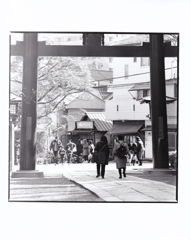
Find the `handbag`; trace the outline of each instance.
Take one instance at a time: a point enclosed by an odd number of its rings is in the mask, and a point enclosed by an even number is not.
[[[98,152],[102,150],[106,144],[97,152],[98,151],[94,151],[94,153],[92,155],[91,162],[93,163],[97,163],[98,157]]]
[[[99,152],[95,151],[92,156],[91,161],[93,163],[97,162],[98,154],[98,153]]]

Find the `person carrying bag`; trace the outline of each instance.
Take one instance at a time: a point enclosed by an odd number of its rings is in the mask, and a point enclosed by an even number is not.
[[[102,136],[100,141],[96,144],[95,149],[93,156],[94,161],[96,161],[97,167],[97,179],[100,175],[100,166],[101,168],[101,174],[102,178],[104,178],[105,172],[105,165],[108,165],[109,153],[109,148],[106,136]]]

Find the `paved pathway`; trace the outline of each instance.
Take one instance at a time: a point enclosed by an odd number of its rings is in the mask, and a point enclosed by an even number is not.
[[[131,166],[127,166],[127,178],[118,179],[118,173],[116,168],[115,163],[111,162],[106,168],[105,179],[100,178],[96,179],[96,165],[94,164],[83,163],[83,164],[68,164],[53,166],[55,165],[38,165],[36,169],[44,172],[44,175],[50,174],[54,174],[61,177],[63,176],[70,180],[71,185],[75,183],[85,188],[94,193],[105,202],[105,201],[110,202],[176,202],[176,175],[166,174],[162,171],[160,171],[156,174],[147,174],[147,170],[152,168],[152,163],[145,163],[142,167],[136,166],[135,167]],[[87,198],[86,201],[94,202],[95,201]],[[76,200],[75,195],[73,200]],[[57,193],[55,191],[55,196]],[[64,201],[64,197],[62,200]]]
[[[46,175],[42,178],[14,178],[10,180],[10,196],[9,200],[12,201],[38,201],[38,202],[42,201],[71,202],[85,202],[83,201],[98,202],[102,201],[104,200],[89,191],[65,178],[62,174],[57,174],[55,175]]]

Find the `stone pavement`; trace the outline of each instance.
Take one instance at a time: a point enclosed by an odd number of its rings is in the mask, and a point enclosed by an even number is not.
[[[55,165],[37,165],[36,169],[44,172],[44,175],[53,174],[57,175],[61,174],[72,182],[77,184],[87,189],[95,194],[105,202],[172,202],[176,202],[176,175],[173,175],[174,172],[170,170],[165,171],[161,170],[154,171],[153,168],[152,163],[144,163],[143,166],[127,166],[127,174],[126,178],[119,179],[117,170],[115,162],[110,162],[106,169],[105,178],[96,178],[96,164],[89,163],[77,164],[68,164],[53,166]]]

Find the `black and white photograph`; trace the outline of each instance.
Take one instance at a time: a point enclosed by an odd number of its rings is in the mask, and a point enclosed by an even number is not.
[[[90,240],[107,240],[124,238],[134,240],[191,240],[189,217],[191,213],[190,171],[191,159],[189,130],[190,120],[190,47],[190,0],[179,0],[153,1],[149,0],[119,1],[100,0],[94,1],[64,1],[56,0],[52,2],[42,0],[16,1],[8,0],[2,2],[0,11],[1,27],[1,118],[0,125],[1,131],[0,150],[1,154],[0,169],[1,196],[0,200],[1,214],[1,224],[0,239],[7,240]]]
[[[177,180],[178,156],[178,73],[179,33],[132,33],[43,33],[31,32],[17,33],[11,32],[10,37],[11,46],[10,57],[10,164],[10,183],[9,200],[14,201],[109,202],[178,202]]]

